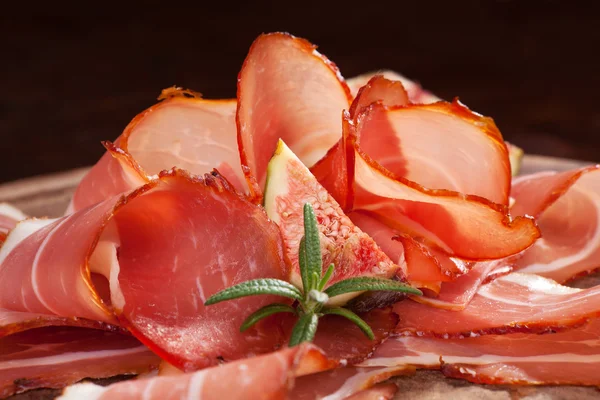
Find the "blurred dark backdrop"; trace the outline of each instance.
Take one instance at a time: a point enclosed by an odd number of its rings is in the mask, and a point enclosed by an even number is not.
[[[234,97],[237,73],[253,39],[262,32],[283,30],[308,39],[339,66],[346,77],[381,68],[390,68],[420,82],[428,89],[446,99],[456,96],[474,110],[493,117],[506,138],[533,153],[600,161],[600,103],[597,99],[600,92],[600,15],[592,1],[450,1],[428,2],[411,1],[339,3],[324,0],[320,2],[236,2],[194,3],[192,8],[165,1],[157,5],[132,6],[125,2],[117,8],[96,9],[63,7],[56,3],[31,6],[18,12],[3,12],[0,18],[2,46],[0,116],[0,182],[93,164],[103,152],[99,140],[116,138],[136,113],[153,104],[161,89],[175,84],[200,91],[207,97]]]

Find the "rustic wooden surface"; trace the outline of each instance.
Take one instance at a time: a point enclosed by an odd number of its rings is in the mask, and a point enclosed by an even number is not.
[[[134,2],[119,2],[118,7],[105,4],[91,8],[85,3],[42,2],[33,6],[28,2],[14,2],[0,16],[0,41],[3,59],[0,65],[1,96],[0,101],[0,183],[92,164],[104,152],[99,141],[115,139],[136,114],[152,104],[161,89],[175,84],[200,91],[210,98],[235,97],[237,73],[252,41],[259,33],[282,30],[304,37],[319,45],[321,51],[337,63],[346,77],[386,67],[404,73],[446,99],[456,96],[473,109],[494,118],[507,139],[525,148],[526,152],[595,161],[600,161],[600,108],[597,100],[600,89],[600,37],[598,5],[595,1],[515,0],[419,1],[386,0],[355,5],[343,2],[304,0],[300,2],[258,0],[247,2],[144,2],[142,7]]]
[[[441,400],[454,399],[477,400],[570,400],[574,399],[587,400],[600,398],[600,393],[596,388],[568,386],[555,387],[547,386],[538,387],[518,386],[491,386],[471,384],[465,381],[445,378],[437,371],[418,371],[416,375],[394,379],[399,386],[397,399],[408,400]],[[74,188],[87,169],[85,168],[64,173],[44,176],[0,185],[0,201],[9,201],[33,216],[59,216],[64,212]],[[530,173],[542,170],[564,170],[581,166],[582,162],[529,155],[525,157],[522,169],[522,173]],[[60,395],[60,390],[40,389],[13,396],[10,400],[47,400]],[[107,384],[114,380],[103,380],[98,383]],[[594,283],[598,283],[598,277],[596,277]]]

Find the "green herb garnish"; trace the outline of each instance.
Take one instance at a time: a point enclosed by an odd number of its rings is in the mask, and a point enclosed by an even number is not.
[[[213,295],[204,304],[211,305],[224,301],[254,295],[270,294],[290,298],[296,301],[291,305],[276,303],[265,306],[252,314],[245,320],[240,329],[243,332],[262,319],[271,315],[284,312],[295,314],[298,318],[291,335],[289,346],[294,346],[306,341],[312,341],[316,333],[319,318],[324,315],[331,314],[342,316],[355,323],[371,341],[375,337],[369,325],[356,314],[346,308],[327,306],[328,300],[332,297],[348,293],[362,291],[395,291],[409,293],[415,295],[422,295],[421,291],[405,284],[385,278],[367,277],[355,277],[340,281],[324,289],[335,271],[332,263],[323,274],[322,258],[317,221],[312,206],[306,202],[304,206],[304,235],[300,242],[299,251],[299,264],[303,287],[303,291],[287,281],[276,279],[258,279],[247,281],[223,290]]]

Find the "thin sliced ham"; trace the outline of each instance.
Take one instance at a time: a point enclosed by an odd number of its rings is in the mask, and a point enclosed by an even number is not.
[[[549,279],[529,274],[511,273],[480,287],[477,293],[462,311],[454,311],[431,307],[411,301],[403,301],[396,304],[393,310],[401,317],[396,332],[406,335],[429,335],[439,337],[467,337],[482,334],[521,332],[544,333],[557,331],[581,325],[590,319],[600,315],[600,285],[587,289],[579,289],[562,286]]]
[[[137,115],[125,129],[121,136],[114,143],[104,142],[107,151],[101,159],[83,179],[73,197],[67,213],[75,211],[99,202],[105,199],[128,191],[146,183],[150,179],[161,171],[175,167],[185,169],[196,175],[201,175],[209,172],[215,168],[230,181],[237,190],[243,193],[248,191],[241,168],[237,142],[235,118],[236,100],[210,100],[202,99],[199,94],[186,90],[172,88],[164,90],[159,98],[160,102]]]
[[[251,187],[260,192],[266,179],[267,165],[276,148],[278,139],[285,141],[304,164],[310,167],[325,155],[341,136],[340,117],[342,110],[349,108],[351,99],[349,90],[335,65],[321,55],[311,43],[284,33],[273,33],[259,36],[252,45],[240,72],[238,80],[238,140],[242,162]],[[255,193],[258,198],[262,193]]]
[[[529,247],[541,235],[533,219],[526,217],[510,218],[507,206],[493,203],[483,198],[445,190],[436,190],[428,189],[404,178],[396,176],[383,169],[359,148],[355,145],[354,192],[354,209],[369,211],[392,228],[415,237],[420,237],[440,248],[449,255],[467,260],[493,259],[506,257],[517,253]]]
[[[123,326],[160,356],[181,369],[189,370],[272,350],[283,343],[281,332],[267,321],[242,334],[238,327],[251,312],[279,298],[272,296],[256,296],[223,303],[207,308],[203,305],[206,298],[228,286],[254,278],[283,278],[287,273],[280,233],[276,225],[269,221],[263,210],[244,199],[218,174],[197,178],[179,170],[172,170],[125,196],[118,196],[57,220],[48,220],[16,239],[18,234],[34,222],[25,221],[12,231],[0,252],[0,308],[16,311],[84,318]]]
[[[87,378],[101,378],[127,374],[139,374],[157,368],[160,359],[132,336],[92,329],[56,327],[47,327],[19,333],[0,339],[0,398],[24,391],[37,388],[61,388]]]
[[[420,104],[433,103],[441,100],[442,99],[423,89],[419,83],[415,82],[396,72],[389,70],[382,70],[357,76],[347,80],[347,83],[353,96],[356,96],[360,89],[362,87],[368,83],[375,76],[381,75],[389,80],[396,81],[400,81],[404,87],[408,95],[411,102]]]
[[[123,329],[118,326],[109,324],[99,321],[89,320],[84,318],[70,317],[62,317],[54,315],[15,311],[4,309],[0,309],[0,338],[30,329],[49,326],[60,326],[83,327],[105,330],[109,331],[126,333]]]
[[[530,215],[535,217],[543,235],[531,248],[527,250],[517,262],[517,267],[521,272],[537,274],[557,281],[561,283],[590,272],[600,267],[600,165],[583,168],[559,173],[549,172],[520,177],[515,180],[511,195],[516,201],[510,211],[515,215]]]
[[[361,362],[368,358],[379,345],[387,339],[389,335],[393,332],[398,323],[398,316],[392,311],[391,307],[374,309],[368,312],[358,314],[362,319],[367,322],[372,329],[374,334],[374,340],[369,340],[359,328],[353,323],[342,317],[336,316],[325,316],[320,319],[317,333],[314,340],[315,345],[319,346],[330,358],[340,362],[344,365],[353,365]]]
[[[311,167],[311,171],[317,179],[339,203],[343,210],[350,211],[352,207],[352,189],[351,180],[354,172],[353,161],[354,144],[357,140],[354,127],[356,117],[372,104],[377,103],[387,106],[401,106],[409,104],[408,96],[401,82],[389,80],[380,75],[376,75],[367,82],[359,91],[352,103],[348,112],[344,111],[342,115],[342,136],[336,144],[330,148],[326,155]],[[379,143],[385,143],[392,153],[400,152],[398,138],[390,128],[377,133],[375,140]]]
[[[60,399],[82,399],[97,400],[108,399],[112,400],[127,399],[161,400],[166,398],[215,400],[228,399],[232,400],[241,399],[285,399],[294,385],[296,377],[325,370],[332,367],[333,363],[315,346],[306,344],[291,348],[287,348],[271,354],[240,360],[193,373],[171,376],[165,376],[122,382],[105,387],[87,383],[75,385],[66,389]]]
[[[346,367],[331,370],[298,378],[294,387],[289,396],[290,400],[312,400],[316,399],[327,400],[337,400],[350,399],[354,400],[381,399],[373,395],[385,395],[396,392],[388,385],[396,386],[392,384],[378,384],[394,376],[414,374],[414,368],[403,365],[398,366],[367,368]],[[382,397],[385,399],[390,397]]]
[[[403,85],[400,81],[387,79],[382,75],[376,75],[367,82],[364,86],[360,88],[353,101],[349,111],[350,115],[354,118],[358,116],[364,109],[374,103],[381,103],[382,105],[395,107],[398,106],[404,106],[410,104],[408,95]]]
[[[507,205],[510,187],[511,171],[507,148],[500,132],[491,118],[484,117],[473,112],[456,100],[452,103],[440,102],[428,105],[394,106],[387,107],[382,104],[374,104],[355,115],[357,127],[357,141],[364,152],[393,174],[407,179],[429,189],[444,189],[485,198],[494,203]]]
[[[473,265],[469,272],[450,281],[441,283],[440,288],[436,296],[416,296],[410,297],[415,301],[435,307],[458,311],[463,310],[469,303],[475,295],[482,284],[492,276],[499,277],[502,270],[502,274],[509,273],[512,269],[512,264],[506,259],[502,259],[496,261],[478,262]]]
[[[366,367],[392,368],[407,365],[429,368],[440,368],[446,376],[464,379],[474,383],[497,384],[517,384],[540,385],[544,384],[585,385],[599,386],[600,382],[598,371],[600,367],[600,319],[593,319],[589,324],[563,332],[542,335],[517,333],[502,335],[490,335],[460,339],[442,339],[427,337],[398,337],[387,341],[377,349],[373,357],[362,363]]]

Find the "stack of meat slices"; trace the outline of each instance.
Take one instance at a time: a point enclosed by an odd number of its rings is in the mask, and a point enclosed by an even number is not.
[[[557,384],[600,385],[600,322],[600,288],[570,288],[562,284],[594,270],[600,263],[600,166],[558,173],[549,172],[512,179],[508,146],[492,119],[476,114],[458,101],[444,102],[403,77],[390,72],[355,78],[346,83],[335,65],[304,40],[282,33],[261,35],[253,44],[239,74],[237,100],[205,100],[196,92],[175,88],[164,90],[159,103],[135,117],[115,142],[104,142],[107,152],[80,183],[63,218],[31,219],[9,206],[0,207],[0,397],[39,387],[63,388],[63,398],[209,398],[369,399],[394,397],[395,386],[381,382],[419,368],[440,369],[445,375],[482,383]],[[206,298],[227,287],[254,278],[292,279],[294,272],[294,233],[302,228],[274,222],[264,211],[273,196],[264,196],[270,160],[280,139],[293,151],[296,181],[284,182],[314,202],[326,250],[352,274],[386,276],[421,288],[426,295],[409,299],[377,298],[366,293],[350,303],[373,328],[376,340],[368,341],[356,327],[334,315],[323,318],[314,343],[288,348],[289,320],[272,316],[241,334],[238,327],[251,312],[281,298],[257,295],[205,308]],[[139,373],[139,378],[103,387],[78,380]],[[339,237],[361,238],[349,244]],[[292,207],[286,213],[302,212]]]

